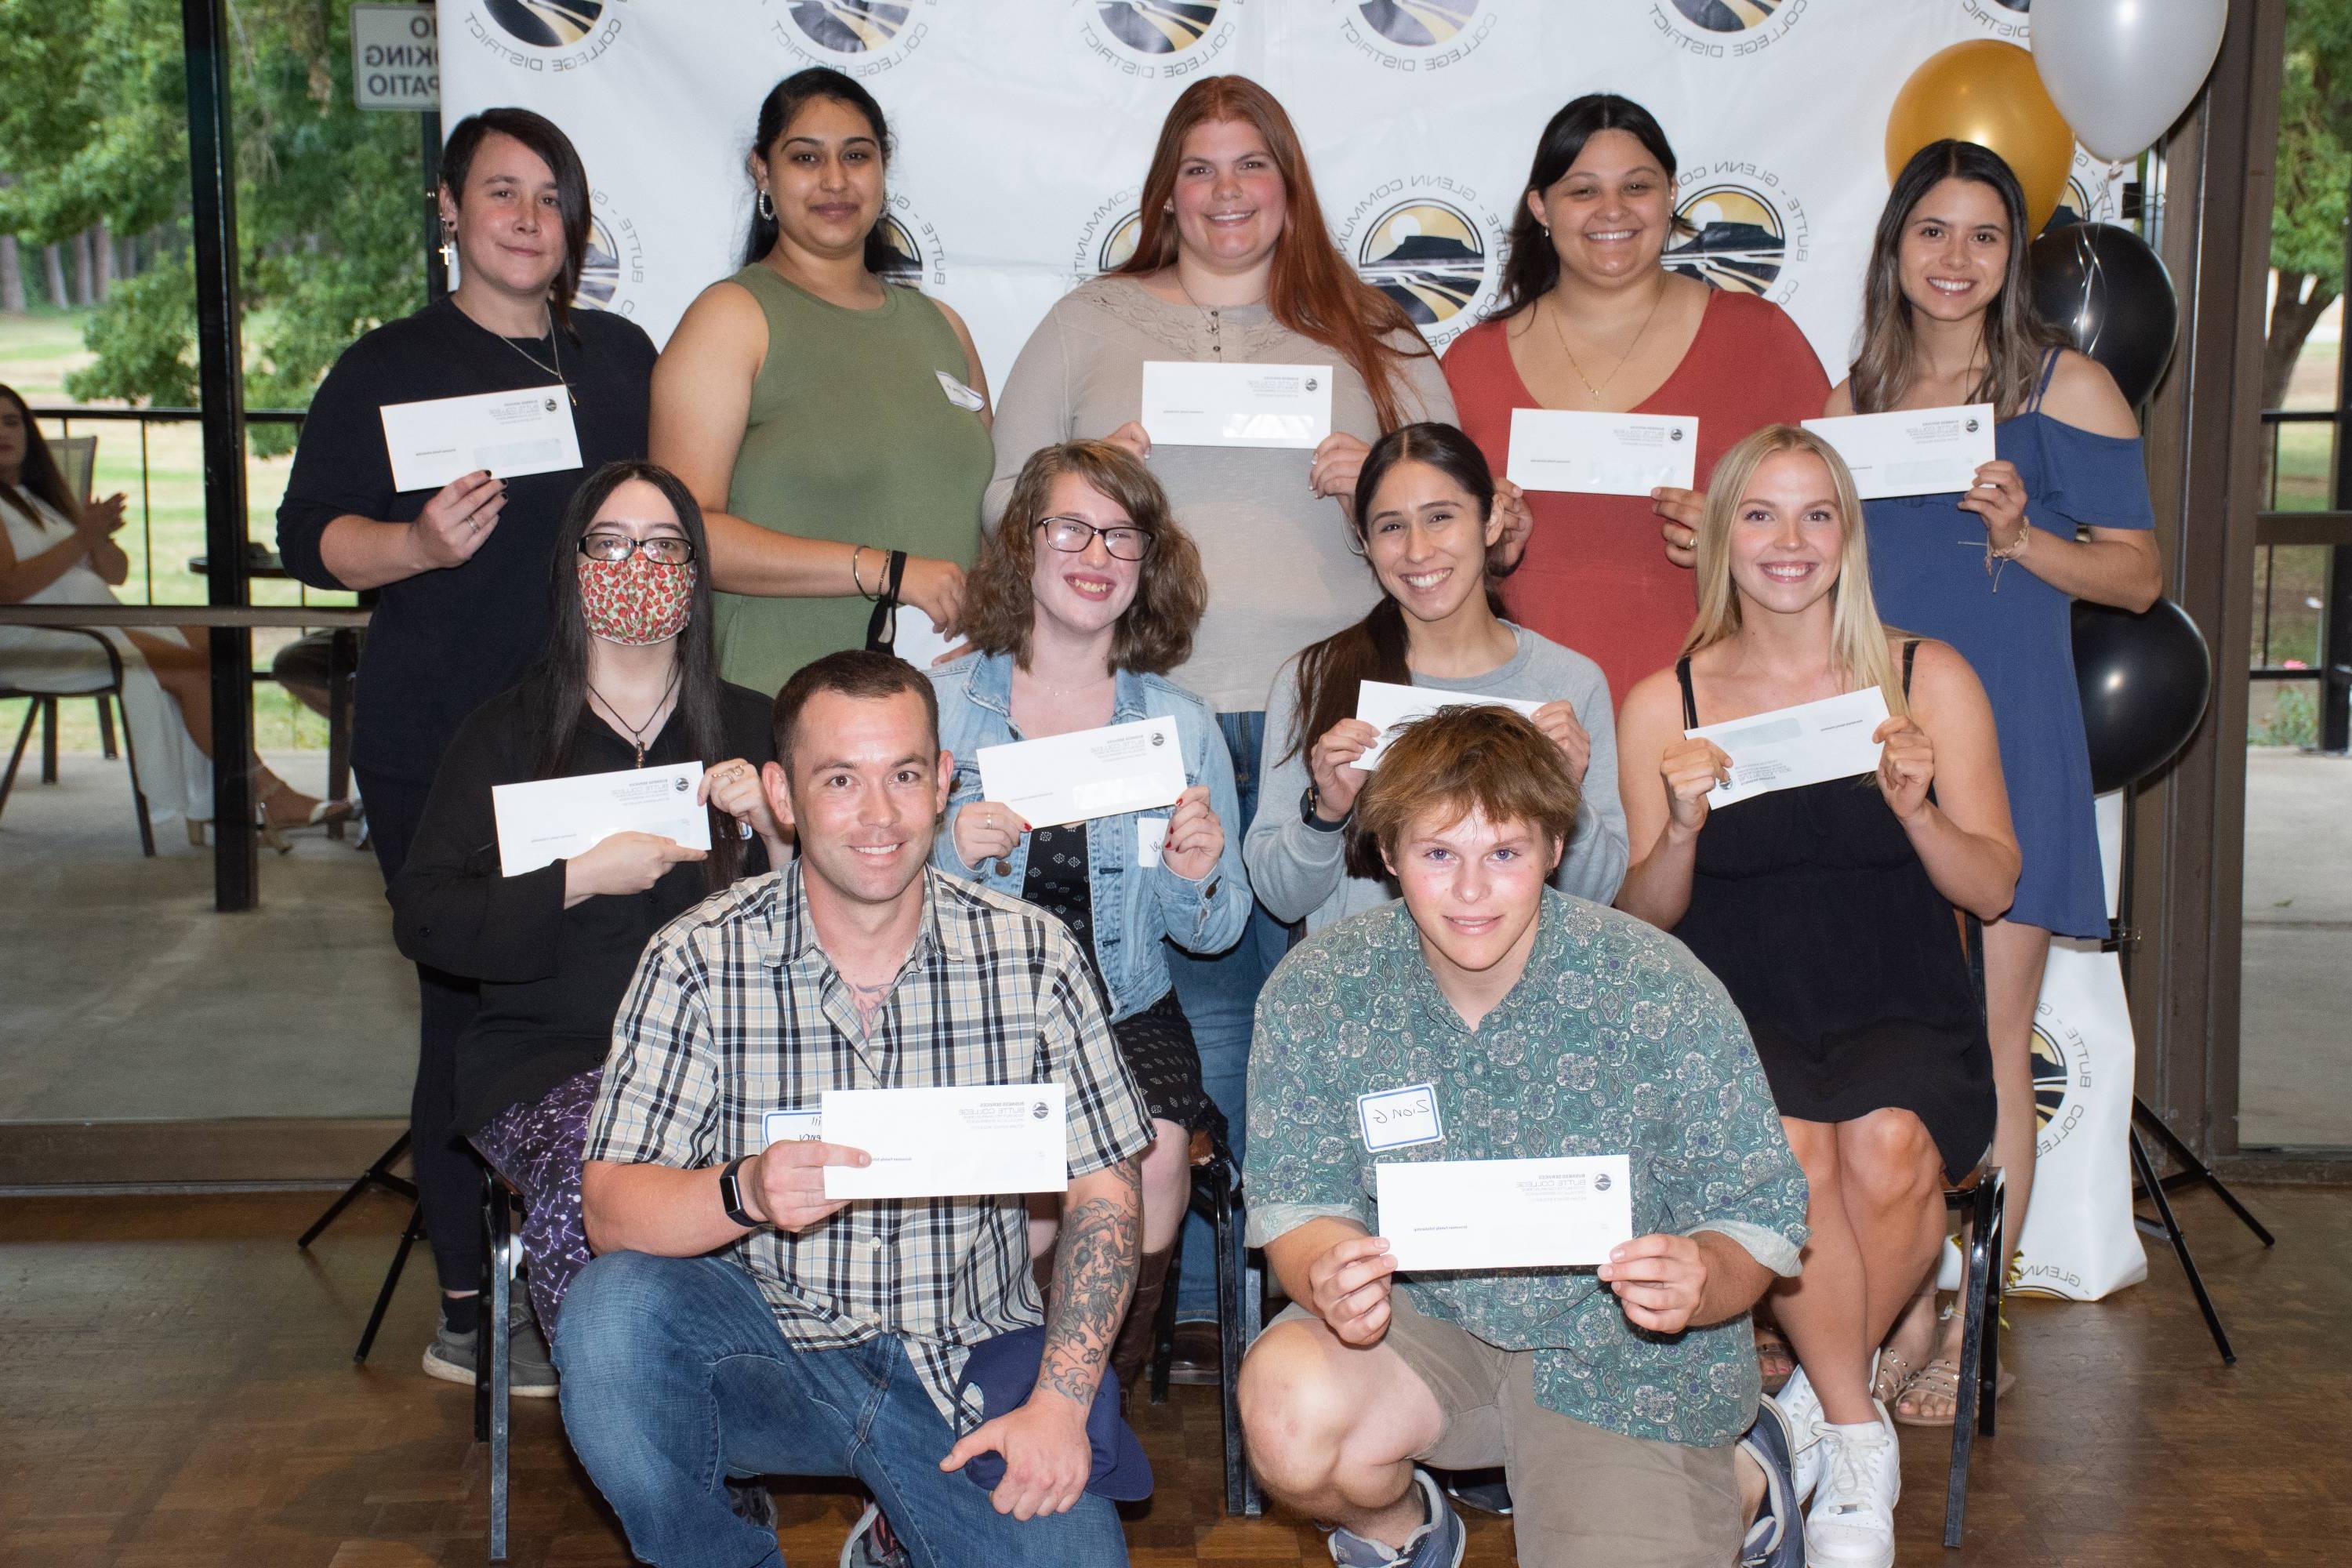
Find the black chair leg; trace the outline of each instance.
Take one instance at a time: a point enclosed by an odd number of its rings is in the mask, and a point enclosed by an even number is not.
[[[1990,1304],[1998,1290],[1994,1275],[1999,1267],[1999,1226],[1995,1185],[1989,1172],[1975,1190],[1965,1274],[1960,1295],[1963,1315],[1963,1337],[1952,1428],[1952,1443],[1943,1542],[1948,1549],[1958,1547],[1962,1540],[1969,1465],[1984,1388],[1980,1381],[1987,1342],[1987,1326],[1999,1309]]]
[[[102,757],[108,761],[118,760],[118,750],[110,693],[101,692],[94,699],[100,732]]]
[[[509,1191],[494,1172],[484,1172],[485,1275],[478,1311],[476,1387],[476,1435],[488,1443],[489,1489],[488,1561],[507,1562],[509,1488],[511,1360],[508,1325],[516,1275],[515,1242]]]
[[[1221,1423],[1223,1452],[1226,1512],[1229,1516],[1255,1517],[1264,1511],[1255,1479],[1248,1463],[1238,1404],[1238,1382],[1242,1357],[1255,1336],[1255,1317],[1241,1216],[1235,1208],[1230,1170],[1220,1159],[1212,1180],[1213,1231],[1218,1251],[1215,1271],[1219,1301]]]
[[[414,1209],[401,1237],[393,1260],[353,1355],[354,1363],[364,1363],[370,1353],[413,1247],[424,1231],[420,1206]]]
[[[44,697],[36,700],[42,717],[41,769],[40,783],[51,785],[58,781],[58,702],[55,697]]]
[[[5,775],[0,775],[0,811],[4,811],[39,713],[39,698],[29,698],[25,721],[12,752]]]

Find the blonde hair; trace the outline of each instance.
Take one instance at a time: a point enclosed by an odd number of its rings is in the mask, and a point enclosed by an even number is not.
[[[1713,470],[1696,546],[1697,613],[1682,649],[1685,658],[1734,637],[1743,626],[1740,598],[1731,575],[1729,538],[1743,495],[1763,463],[1777,456],[1807,453],[1821,461],[1829,473],[1842,527],[1838,579],[1832,588],[1831,661],[1847,690],[1877,685],[1893,716],[1907,712],[1900,672],[1872,595],[1862,505],[1850,470],[1833,447],[1818,435],[1790,425],[1771,425],[1755,431],[1727,452]]]

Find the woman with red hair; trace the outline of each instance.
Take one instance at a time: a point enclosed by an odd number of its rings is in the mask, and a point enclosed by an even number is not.
[[[1398,302],[1356,277],[1331,242],[1296,129],[1273,95],[1242,76],[1213,76],[1193,83],[1171,105],[1143,183],[1134,254],[1063,298],[1031,335],[1004,384],[993,432],[997,462],[986,509],[992,523],[1031,454],[1062,441],[1108,439],[1146,458],[1206,565],[1211,595],[1188,661],[1168,676],[1212,702],[1233,755],[1243,824],[1254,819],[1266,695],[1279,667],[1300,649],[1362,619],[1381,595],[1376,580],[1351,551],[1346,504],[1371,441],[1406,422],[1454,419],[1454,403],[1435,359]],[[1141,422],[1142,374],[1147,362],[1328,365],[1330,383],[1331,432],[1312,450],[1157,444]],[[1236,951],[1212,961],[1169,953],[1177,989],[1195,1028],[1208,1094],[1239,1131],[1251,1017],[1258,985],[1286,945],[1281,929],[1260,909]],[[1193,1247],[1181,1296],[1187,1317],[1210,1315],[1205,1248]]]

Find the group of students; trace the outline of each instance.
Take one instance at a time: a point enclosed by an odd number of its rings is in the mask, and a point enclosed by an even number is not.
[[[698,298],[660,353],[625,320],[569,308],[588,233],[587,178],[560,130],[526,110],[487,110],[456,128],[442,164],[455,290],[349,350],[315,397],[278,521],[283,557],[308,582],[380,591],[361,672],[354,763],[422,1004],[414,1149],[444,1307],[425,1369],[467,1383],[483,1331],[516,1331],[516,1392],[562,1395],[572,1440],[648,1562],[772,1562],[755,1476],[857,1475],[876,1495],[845,1562],[1124,1561],[1087,1426],[1108,1369],[1131,1383],[1167,1289],[1185,1317],[1213,1310],[1204,1247],[1169,1280],[1195,1162],[1238,1159],[1251,1233],[1293,1303],[1237,1369],[1253,1464],[1352,1563],[1458,1562],[1462,1525],[1428,1468],[1507,1466],[1524,1563],[1891,1563],[1896,1420],[1948,1423],[1958,1382],[1933,1289],[1945,1182],[1996,1163],[2021,1219],[2033,1155],[2029,1027],[2049,938],[2104,931],[2088,768],[2066,635],[2071,597],[2144,607],[2160,584],[2133,415],[2105,374],[2032,317],[2017,182],[1982,148],[1937,142],[1897,176],[1869,262],[1861,352],[1837,388],[1777,307],[1670,272],[1676,163],[1654,119],[1612,94],[1570,102],[1539,138],[1494,313],[1438,356],[1331,246],[1295,129],[1245,78],[1206,78],[1176,99],[1146,174],[1136,254],[1047,312],[996,399],[954,312],[880,272],[887,122],[862,85],[822,68],[787,78],[760,110],[744,268]],[[826,1203],[821,1170],[866,1157],[823,1142],[764,1145],[761,1116],[840,1088],[1052,1079],[1070,1089],[1070,1191],[1042,1200]],[[1371,1200],[1381,1159],[1630,1152],[1637,1239],[1595,1273],[1394,1276]],[[501,878],[489,791],[500,783],[699,760],[712,849],[629,833],[526,876]],[[397,491],[376,411],[385,404],[560,383],[570,391],[583,469]],[[1036,829],[983,789],[976,751],[1150,717],[1173,721],[1189,786],[1172,806]],[[1329,363],[1333,434],[1311,452],[1155,445],[1139,420],[1143,363]],[[1500,479],[1517,406],[1696,415],[1700,488],[1632,499],[1523,490]],[[1690,730],[1874,686],[1888,709],[1877,773],[1708,808],[1729,759]],[[1805,417],[1991,402],[2000,453],[1967,493],[1868,502]],[[483,1325],[471,1145],[527,1194],[531,1314]],[[1406,728],[1367,772],[1366,680],[1533,704],[1450,708]],[[1428,1085],[1443,1136],[1383,1153],[1357,1097]],[[889,655],[890,604],[961,646],[921,672]],[[1963,960],[1961,917],[1984,924],[1984,994]],[[1001,1480],[951,1474],[994,1454]]]

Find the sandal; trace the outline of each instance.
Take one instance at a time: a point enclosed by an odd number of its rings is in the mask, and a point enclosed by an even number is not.
[[[1876,1354],[1870,1387],[1873,1399],[1891,1408],[1916,1378],[1918,1373],[1908,1360],[1889,1349],[1882,1348]]]
[[[1785,1336],[1770,1320],[1759,1319],[1752,1324],[1756,1353],[1764,1390],[1768,1394],[1778,1394],[1794,1373],[1796,1364],[1791,1347]]]
[[[1958,1364],[1950,1358],[1937,1355],[1907,1379],[1888,1408],[1895,1422],[1910,1426],[1950,1428],[1956,1415],[1960,1379]],[[2017,1382],[2015,1373],[2005,1368],[2000,1373],[1995,1390],[1995,1399],[2006,1396]],[[1927,1414],[1929,1401],[1943,1405],[1940,1415]]]

